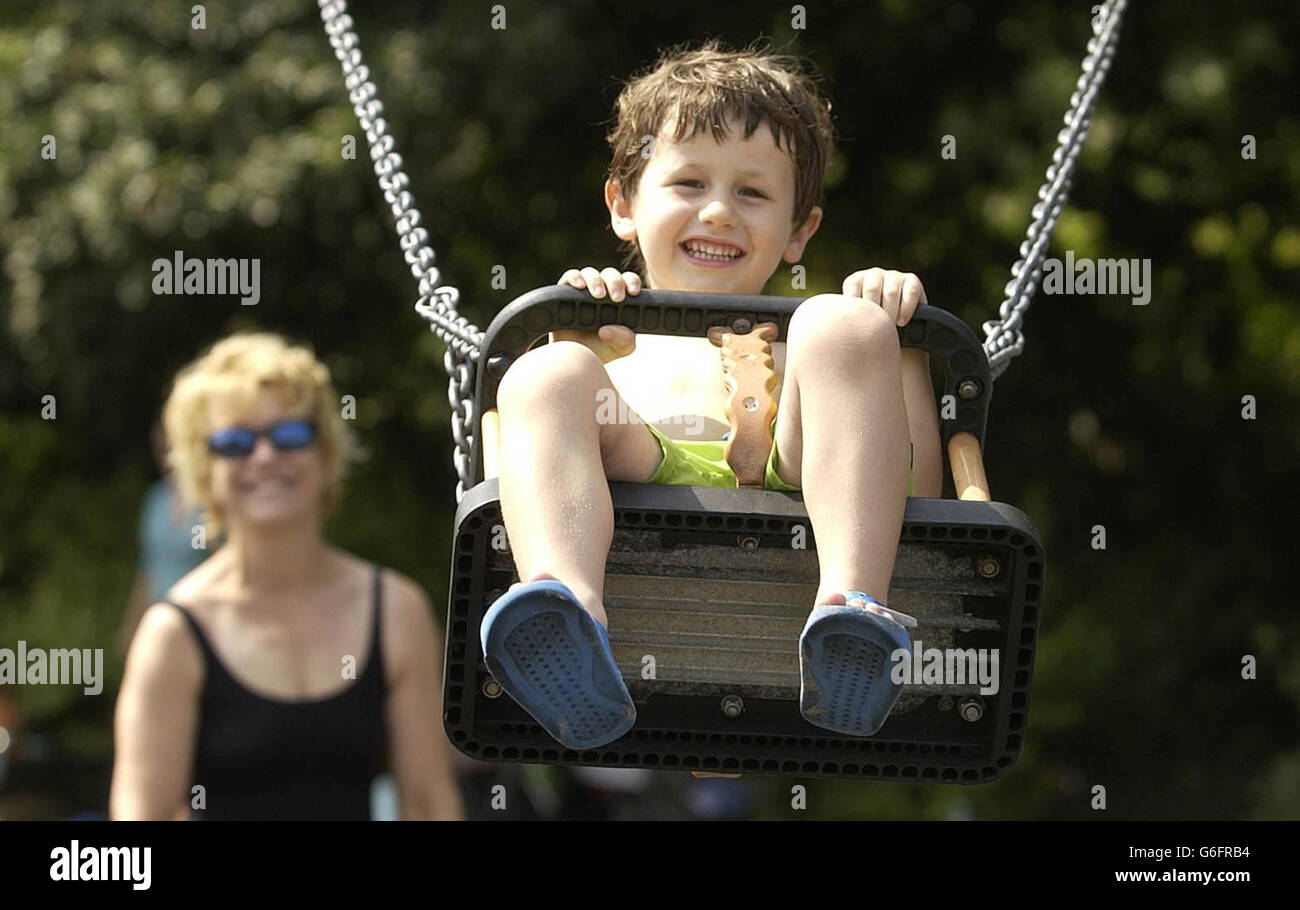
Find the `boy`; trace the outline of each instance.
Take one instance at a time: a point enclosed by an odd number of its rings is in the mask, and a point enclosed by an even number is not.
[[[603,326],[598,333],[555,332],[551,343],[528,352],[511,365],[499,386],[501,505],[520,580],[485,613],[480,635],[487,664],[504,689],[555,738],[572,749],[593,748],[623,736],[635,723],[635,708],[610,651],[601,594],[614,520],[608,480],[735,486],[718,439],[727,426],[719,352],[703,339],[685,359],[678,338],[675,363],[662,357],[664,338],[637,351],[633,333],[624,326]],[[805,300],[791,317],[784,358],[773,352],[783,379],[764,489],[801,490],[818,545],[820,585],[800,642],[801,714],[814,725],[850,735],[869,736],[882,726],[900,691],[884,664],[894,648],[909,648],[913,618],[884,607],[908,495],[939,496],[941,463],[936,409],[924,352],[900,350],[896,332],[926,299],[917,276],[871,268],[848,275],[841,294],[820,294]],[[697,50],[673,50],[625,87],[616,104],[617,123],[609,138],[615,155],[604,191],[614,231],[631,248],[638,271],[569,269],[559,281],[618,302],[642,287],[758,295],[781,262],[796,263],[820,223],[823,172],[834,141],[828,105],[794,59],[755,49],[729,53],[712,40]],[[599,420],[598,413],[626,413],[605,364],[620,358],[623,376],[694,385],[714,438],[679,442],[646,422]]]

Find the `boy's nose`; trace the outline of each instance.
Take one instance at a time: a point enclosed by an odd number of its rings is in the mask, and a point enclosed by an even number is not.
[[[702,221],[707,221],[711,223],[720,223],[730,225],[734,223],[734,215],[732,209],[726,203],[719,199],[713,199],[701,210],[700,217]]]

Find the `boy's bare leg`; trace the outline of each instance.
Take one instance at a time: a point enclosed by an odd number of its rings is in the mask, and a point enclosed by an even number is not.
[[[919,348],[904,348],[902,352],[901,370],[907,417],[912,445],[913,497],[941,498],[943,482],[943,461],[938,410],[930,374],[929,355]]]
[[[909,429],[900,370],[901,358],[896,329],[882,309],[861,299],[829,294],[809,298],[795,311],[789,332],[785,381],[777,421],[778,474],[787,482],[801,486],[817,546],[821,579],[815,604],[842,604],[844,590],[860,590],[886,605],[907,495],[909,452]]]
[[[613,534],[613,509],[608,480],[645,482],[653,475],[662,458],[662,450],[651,432],[641,424],[597,423],[597,407],[604,399],[613,403],[606,409],[616,415],[630,412],[621,402],[599,358],[582,344],[561,340],[526,353],[510,367],[499,388],[498,405],[501,426],[499,487],[506,530],[521,583],[554,577],[570,588],[595,619],[609,628],[602,600],[606,561]],[[597,398],[602,389],[613,398]]]

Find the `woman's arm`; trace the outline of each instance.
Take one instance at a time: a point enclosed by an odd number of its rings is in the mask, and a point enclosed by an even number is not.
[[[144,612],[150,604],[150,597],[152,582],[148,573],[143,570],[137,570],[133,582],[126,609],[117,636],[118,653],[125,654],[129,651],[130,643]]]
[[[157,605],[145,612],[130,647],[115,715],[115,755],[109,803],[110,817],[116,820],[173,820],[188,803],[187,789],[192,771],[194,741],[198,721],[197,696],[202,670],[202,659],[184,618],[172,607]]]
[[[464,811],[453,771],[451,747],[442,729],[442,698],[443,652],[432,616],[432,608],[422,589],[409,579],[391,571],[385,573],[388,607],[384,617],[384,650],[390,689],[386,708],[391,749],[392,770],[397,782],[402,819],[464,820]]]

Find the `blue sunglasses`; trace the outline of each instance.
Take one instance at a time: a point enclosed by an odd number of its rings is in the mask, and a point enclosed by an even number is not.
[[[219,456],[229,458],[247,457],[255,449],[258,438],[267,436],[277,451],[289,451],[302,449],[311,445],[316,439],[316,425],[311,421],[299,419],[290,419],[277,422],[260,431],[238,426],[215,431],[208,438],[209,452]]]

